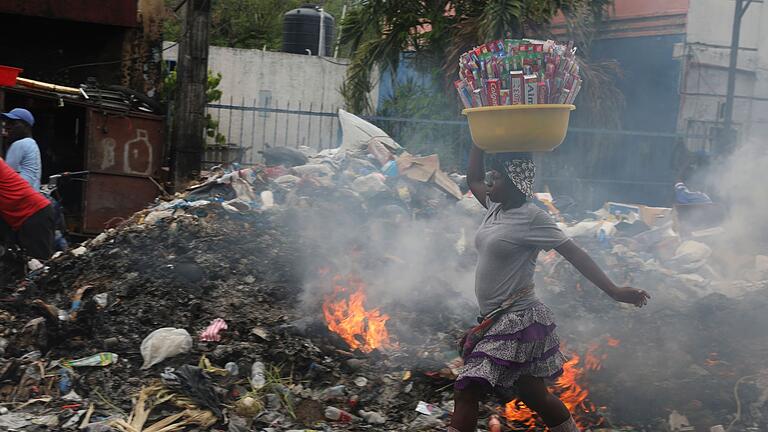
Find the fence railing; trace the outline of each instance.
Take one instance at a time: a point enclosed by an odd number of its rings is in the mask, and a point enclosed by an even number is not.
[[[258,152],[266,148],[280,146],[294,148],[306,146],[316,150],[336,147],[340,139],[340,132],[338,122],[338,106],[328,106],[321,104],[294,102],[287,101],[284,105],[276,101],[266,106],[259,106],[255,99],[248,105],[244,99],[236,106],[231,99],[229,104],[208,104],[207,113],[218,122],[218,133],[224,136],[226,145],[216,145],[213,139],[209,139],[209,148],[204,157],[205,164],[212,164],[231,161],[222,158],[237,158],[240,163],[247,165],[257,163],[260,159]]]

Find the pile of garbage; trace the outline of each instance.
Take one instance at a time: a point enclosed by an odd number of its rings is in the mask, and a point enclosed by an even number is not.
[[[274,148],[263,150],[264,164],[243,169],[213,168],[200,183],[179,194],[164,197],[120,225],[53,259],[23,278],[0,286],[0,430],[172,431],[191,430],[250,431],[365,430],[444,431],[452,409],[452,384],[458,364],[455,341],[473,323],[477,309],[471,296],[475,257],[471,238],[484,210],[466,191],[461,175],[443,173],[437,156],[412,156],[374,125],[341,111],[344,141],[339,148],[315,153],[305,149]],[[729,276],[718,261],[717,230],[682,235],[671,210],[612,204],[586,217],[569,217],[550,196],[538,195],[538,202],[619,281],[649,290],[653,302],[643,310],[628,310],[614,304],[554,254],[543,254],[537,276],[539,296],[556,311],[560,333],[574,359],[564,391],[579,394],[580,424],[593,430],[703,430],[723,424],[735,432],[768,425],[765,355],[768,287],[763,267],[756,266],[743,281]],[[492,414],[502,415],[503,430],[543,430],[543,425],[500,400],[481,406],[481,431]],[[377,334],[340,334],[339,329],[373,330],[372,320],[385,324]],[[340,319],[338,329],[328,323],[330,315]],[[356,308],[365,318],[344,316]]]
[[[684,303],[715,293],[736,297],[764,288],[768,282],[768,256],[756,253],[743,245],[736,247],[730,243],[729,233],[720,226],[717,218],[691,226],[680,215],[691,211],[688,205],[666,208],[608,202],[602,208],[588,214],[584,219],[568,222],[557,210],[548,194],[539,194],[541,201],[561,222],[561,226],[568,235],[591,252],[615,280],[655,287],[658,292],[656,299],[665,303]],[[542,270],[549,276],[573,269],[552,254]],[[696,210],[705,214],[714,212],[709,203]],[[758,245],[758,249],[764,251],[767,245]],[[562,274],[553,278],[562,281]]]
[[[203,182],[176,196],[166,197],[114,228],[47,262],[23,279],[2,287],[0,338],[0,430],[107,430],[132,431],[201,430],[326,430],[353,429],[429,430],[442,427],[452,407],[441,402],[450,399],[451,370],[447,366],[456,335],[470,317],[451,316],[456,301],[443,297],[433,303],[443,311],[436,321],[413,305],[403,305],[391,314],[406,335],[395,352],[355,350],[326,328],[320,305],[303,299],[310,270],[317,285],[316,268],[340,265],[335,258],[349,253],[338,248],[360,248],[360,262],[379,260],[378,249],[388,243],[366,244],[374,232],[386,234],[387,226],[430,216],[463,196],[458,184],[440,170],[437,156],[419,157],[409,155],[377,128],[343,112],[352,123],[345,122],[345,146],[311,156],[287,149],[265,149],[266,165],[238,170],[214,169]],[[354,243],[327,241],[342,236]],[[314,227],[332,221],[335,227]]]
[[[537,272],[537,288],[544,301],[552,307],[559,319],[559,332],[564,340],[584,342],[582,353],[592,353],[599,363],[587,376],[591,402],[609,408],[603,413],[606,418],[652,430],[762,430],[768,427],[768,363],[764,358],[768,335],[761,329],[768,328],[768,318],[763,312],[768,304],[768,270],[765,253],[768,249],[757,241],[752,244],[734,244],[722,217],[707,217],[714,212],[712,203],[678,205],[672,209],[611,202],[577,220],[558,210],[551,195],[539,194],[540,201],[559,220],[566,233],[587,250],[616,282],[645,289],[652,297],[647,307],[634,312],[631,307],[619,307],[594,287],[556,253],[543,254]],[[688,212],[702,213],[698,218],[686,217]]]

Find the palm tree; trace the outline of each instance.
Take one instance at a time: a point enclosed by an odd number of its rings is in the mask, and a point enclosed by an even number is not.
[[[369,112],[371,108],[368,95],[372,89],[372,75],[376,69],[396,71],[403,51],[415,52],[416,66],[426,70],[440,69],[448,90],[456,75],[457,61],[460,54],[485,41],[506,37],[548,37],[548,25],[560,10],[564,14],[569,35],[581,46],[582,52],[587,53],[595,28],[605,10],[614,0],[362,0],[355,4],[342,24],[342,44],[350,46],[353,57],[342,91],[349,107],[353,112]],[[582,57],[586,81],[584,92],[591,101],[586,103],[588,111],[597,110],[593,115],[604,120],[606,115],[617,117],[616,105],[623,104],[621,95],[612,84],[612,76],[617,70],[612,64],[591,64],[586,57]]]

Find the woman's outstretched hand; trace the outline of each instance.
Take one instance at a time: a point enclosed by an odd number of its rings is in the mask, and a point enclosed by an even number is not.
[[[638,307],[642,307],[647,304],[648,300],[650,297],[648,293],[644,290],[631,287],[618,287],[610,293],[611,297],[615,300],[619,302],[632,304]]]

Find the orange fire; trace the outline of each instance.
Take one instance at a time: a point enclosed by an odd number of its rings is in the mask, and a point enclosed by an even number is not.
[[[598,354],[597,352],[600,346],[599,343],[592,343],[587,349],[585,356],[585,366],[587,370],[596,371],[600,370],[602,367],[602,362],[607,358],[607,354]]]
[[[385,325],[390,316],[381,313],[378,308],[368,311],[364,308],[366,283],[358,277],[351,275],[346,277],[338,275],[333,278],[333,293],[326,296],[322,307],[325,319],[329,329],[343,338],[352,349],[358,349],[364,352],[370,352],[374,349],[388,347],[390,344],[388,332]]]
[[[596,411],[594,405],[586,401],[589,392],[579,384],[584,374],[584,370],[578,366],[581,359],[577,354],[571,354],[570,360],[564,364],[562,376],[556,382],[556,383],[550,390],[560,398],[579,423],[577,416],[580,413],[587,413]],[[535,413],[518,400],[514,400],[506,404],[505,409],[505,417],[509,420],[526,426],[530,432],[536,429],[536,417]],[[585,428],[589,425],[578,424],[581,428]]]

